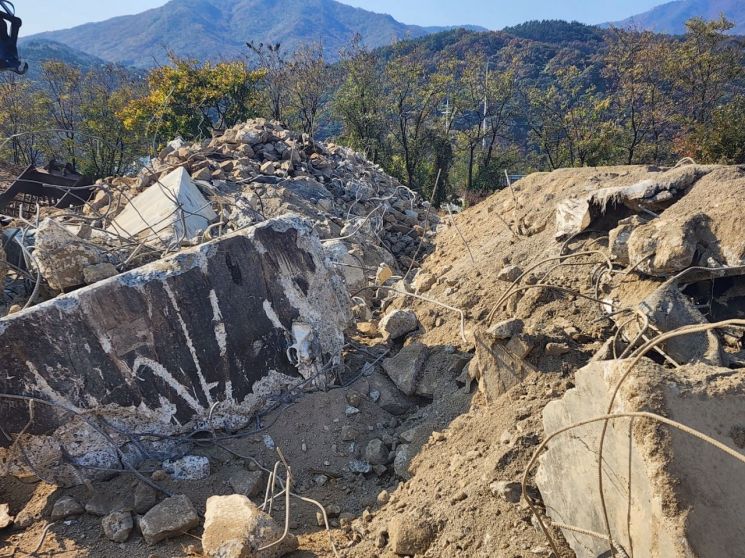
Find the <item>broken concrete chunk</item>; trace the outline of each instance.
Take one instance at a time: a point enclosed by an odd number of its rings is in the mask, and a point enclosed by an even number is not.
[[[378,326],[379,330],[384,332],[385,337],[393,340],[397,340],[414,331],[418,328],[418,320],[416,314],[410,310],[392,310],[383,317]]]
[[[104,419],[127,422],[129,428],[169,435],[191,430],[194,424],[211,416],[211,427],[241,429],[264,405],[266,398],[310,377],[320,386],[341,360],[350,313],[348,294],[335,274],[327,267],[323,250],[309,223],[291,214],[169,257],[0,320],[0,361],[6,374],[0,375],[0,392],[34,396],[58,402],[64,408],[96,413]],[[26,434],[47,434],[58,446],[40,445],[31,458],[37,468],[64,485],[82,482],[63,465],[62,450],[95,467],[122,467],[109,441],[64,411],[52,409],[36,417]],[[18,434],[29,421],[26,403],[1,402],[4,430]],[[0,464],[18,463],[18,472],[25,470],[23,456],[0,449]],[[36,445],[29,441],[25,450],[35,452]]]
[[[475,356],[468,364],[465,375],[466,388],[470,391],[471,384],[474,380],[478,382],[479,391],[484,394],[488,401],[494,401],[512,387],[522,382],[535,369],[519,356],[525,352],[516,344],[521,342],[522,334],[515,335],[505,348],[500,342],[496,341],[482,330],[477,330],[475,334],[476,348]],[[510,349],[510,345],[519,352],[517,353]]]
[[[34,258],[38,265],[42,276],[52,289],[59,291],[69,290],[86,284],[85,269],[108,261],[109,256],[103,249],[74,235],[64,227],[52,219],[48,218],[44,220],[36,230]]]
[[[488,486],[493,496],[502,498],[504,500],[511,503],[517,503],[520,501],[522,494],[522,488],[521,483],[517,482],[503,481],[495,481]]]
[[[199,517],[190,499],[184,495],[177,495],[166,499],[146,513],[140,520],[140,529],[147,545],[152,545],[168,538],[179,536],[198,526],[200,522]]]
[[[396,448],[396,452],[394,460],[394,470],[397,476],[405,480],[412,478],[409,469],[411,462],[414,456],[414,452],[410,444],[402,444]]]
[[[374,439],[367,443],[365,451],[365,459],[373,465],[384,465],[388,463],[389,449],[383,441],[379,439]]]
[[[208,478],[210,474],[210,463],[207,457],[190,455],[176,460],[170,460],[163,463],[163,470],[176,480],[183,480],[187,481],[202,480]]]
[[[112,264],[107,262],[88,266],[83,269],[83,275],[85,284],[90,285],[117,275],[119,273],[116,267]]]
[[[205,230],[216,220],[217,215],[199,190],[183,167],[180,167],[148,188],[129,203],[108,228],[108,232],[127,238],[135,237],[151,245],[166,248],[177,246],[183,241],[192,239]]]
[[[290,533],[283,540],[283,527],[276,523],[272,517],[258,509],[247,497],[239,495],[213,496],[207,500],[202,546],[205,556],[212,558],[279,558],[298,549],[298,539]],[[281,542],[262,551],[258,550],[281,540]]]
[[[130,512],[114,512],[103,518],[102,523],[103,532],[108,539],[114,542],[119,543],[126,542],[130,535],[134,526],[132,516]]]
[[[497,279],[506,282],[511,283],[517,280],[523,273],[522,269],[520,267],[513,265],[508,265],[501,270],[497,275]]]
[[[52,521],[60,521],[75,516],[82,515],[85,511],[82,505],[76,500],[70,496],[64,496],[57,500],[52,508],[51,517]]]
[[[745,532],[731,528],[733,518],[740,517],[744,491],[732,480],[742,475],[742,463],[710,445],[688,435],[644,418],[620,418],[609,422],[603,451],[604,495],[614,539],[622,547],[638,556],[745,556]],[[670,369],[643,359],[622,386],[615,403],[614,412],[650,411],[692,427],[734,449],[736,445],[728,433],[745,423],[745,377],[730,370],[699,364]],[[598,532],[605,530],[598,488],[597,452],[602,426],[600,422],[582,427],[551,441],[541,458],[536,480],[550,517],[556,521]],[[594,362],[575,373],[575,386],[562,399],[550,402],[543,413],[544,430],[549,434],[577,422],[606,414],[608,403],[618,381],[627,370],[629,361]],[[608,550],[605,541],[565,529],[564,536],[579,558],[595,558]],[[629,458],[632,465],[629,479]]]
[[[401,392],[389,379],[378,372],[375,372],[367,379],[370,386],[370,397],[373,398],[373,395],[377,395],[376,402],[382,409],[393,415],[398,416],[402,415],[409,411],[414,404],[405,396]]]
[[[512,318],[495,324],[487,330],[487,334],[495,339],[502,340],[506,340],[522,332],[524,325],[523,319]]]
[[[395,357],[383,360],[383,368],[391,379],[402,392],[406,395],[411,396],[415,394],[418,380],[428,354],[428,348],[421,343],[417,342],[403,348]]]
[[[0,504],[0,530],[4,529],[8,527],[13,524],[14,518],[10,514],[10,508],[8,504]]]
[[[134,503],[133,507],[135,512],[139,514],[146,514],[157,502],[157,494],[154,488],[143,482],[138,482],[134,491]]]
[[[230,477],[228,482],[236,494],[242,495],[251,498],[260,494],[263,490],[263,471],[248,471],[244,469],[240,469],[233,473]]]

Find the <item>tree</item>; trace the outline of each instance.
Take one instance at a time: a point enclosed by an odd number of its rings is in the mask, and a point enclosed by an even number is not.
[[[42,64],[42,79],[44,83],[46,92],[44,99],[46,108],[62,137],[61,145],[50,143],[48,149],[52,151],[60,151],[63,159],[75,168],[77,167],[78,148],[77,135],[81,120],[82,90],[83,75],[79,69],[60,61],[49,61]],[[47,136],[51,143],[52,136]]]
[[[257,85],[264,75],[262,70],[250,70],[244,61],[223,62],[216,64],[207,63],[200,65],[197,61],[178,58],[171,55],[171,66],[164,66],[153,69],[148,76],[147,94],[128,103],[119,115],[129,130],[143,130],[146,135],[153,138],[153,144],[157,146],[179,135],[189,140],[211,136],[213,130],[224,129],[256,115],[258,106]]]
[[[376,55],[363,47],[358,34],[354,39],[349,49],[342,53],[342,65],[344,76],[340,86],[334,97],[332,106],[334,115],[341,121],[343,128],[340,140],[351,147],[362,152],[371,160],[378,162],[385,147],[385,97],[383,73],[380,61]]]
[[[264,76],[261,82],[260,92],[263,103],[268,109],[270,118],[283,123],[284,111],[287,104],[287,98],[289,94],[289,72],[286,60],[282,51],[280,43],[268,44],[251,42],[245,43],[257,59],[256,69],[262,72]]]
[[[434,69],[428,69],[423,62],[414,55],[410,55],[401,59],[395,59],[387,64],[385,73],[388,89],[386,103],[390,111],[391,134],[395,145],[400,149],[405,181],[410,187],[421,192],[428,174],[424,165],[427,148],[427,132],[432,125],[437,125],[437,109],[444,101],[449,89],[453,82],[454,64],[452,60],[441,61]]]
[[[333,89],[333,75],[324,58],[322,46],[318,45],[308,45],[298,50],[287,63],[287,70],[290,76],[289,80],[288,103],[296,120],[303,131],[313,137],[316,131],[320,114]]]
[[[37,132],[43,128],[45,121],[41,95],[39,91],[35,90],[29,80],[10,73],[3,73],[0,77],[0,135],[5,146],[0,152],[0,157],[13,163],[21,165],[36,165],[42,160],[42,147],[39,142],[39,135],[32,132]]]

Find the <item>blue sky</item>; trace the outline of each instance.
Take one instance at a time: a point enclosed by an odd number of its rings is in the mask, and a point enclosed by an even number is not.
[[[573,19],[592,24],[621,19],[646,10],[665,1],[662,0],[454,0],[343,0],[348,4],[382,13],[389,13],[404,23],[427,25],[477,24],[493,29],[497,29],[532,19]],[[136,13],[165,4],[165,0],[15,0],[17,14],[24,19],[23,35],[44,31],[70,27],[91,21],[99,21],[115,16]]]

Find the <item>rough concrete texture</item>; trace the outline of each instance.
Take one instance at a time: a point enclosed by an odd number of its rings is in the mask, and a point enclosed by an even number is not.
[[[261,551],[265,547],[280,540],[283,534],[283,528],[272,517],[258,509],[245,495],[232,495],[230,496],[212,496],[207,500],[202,545],[205,556],[212,558],[279,558],[298,549],[298,539],[289,533],[280,543]]]
[[[745,525],[731,520],[740,516],[745,493],[742,483],[742,463],[707,444],[684,433],[641,418],[622,418],[611,422],[604,447],[604,491],[613,537],[631,556],[659,558],[677,556],[716,557],[745,555]],[[670,370],[644,360],[624,384],[616,401],[614,412],[648,411],[679,421],[712,437],[738,451],[742,450],[742,441],[738,436],[745,424],[745,378],[736,371],[699,364]],[[594,423],[554,439],[541,459],[536,480],[549,515],[554,521],[598,532],[605,532],[597,481],[597,450],[602,423]],[[577,372],[574,387],[562,399],[550,402],[543,412],[545,430],[550,433],[577,421],[604,415],[616,382],[627,369],[628,361],[594,362]],[[609,550],[605,542],[564,529],[565,537],[579,558],[595,558]],[[629,480],[629,455],[632,473]]]
[[[26,434],[46,435],[27,442],[26,450],[41,470],[58,470],[64,453],[75,463],[120,468],[119,455],[88,419],[75,419],[70,413],[93,412],[122,428],[173,433],[199,424],[212,408],[212,427],[240,428],[260,409],[266,396],[301,379],[314,379],[319,386],[340,360],[349,313],[348,297],[338,277],[328,269],[320,243],[307,222],[292,214],[178,254],[0,320],[0,356],[5,372],[0,379],[0,392],[31,396],[51,402],[58,407],[37,405]],[[29,420],[27,402],[0,400],[0,414],[5,432],[19,433]],[[8,466],[11,472],[25,469],[25,461],[16,449],[13,454],[0,453],[0,465]],[[69,472],[51,475],[63,484],[75,481]],[[126,438],[114,434],[114,439],[124,445]]]
[[[139,524],[140,530],[146,543],[152,545],[171,537],[180,536],[199,525],[200,519],[190,499],[184,495],[176,495],[166,499],[154,507],[141,518]]]

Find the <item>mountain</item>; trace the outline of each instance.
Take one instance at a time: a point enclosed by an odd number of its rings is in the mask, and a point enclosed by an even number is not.
[[[735,24],[735,28],[730,32],[740,35],[745,35],[745,0],[679,0],[663,4],[643,13],[636,15],[624,20],[610,24],[619,27],[630,27],[664,33],[673,34],[685,34],[685,22],[694,17],[701,17],[705,19],[717,19],[722,13]]]
[[[321,41],[328,58],[333,60],[354,35],[360,33],[365,45],[371,48],[388,45],[400,39],[420,37],[443,29],[404,25],[388,15],[374,13],[330,0],[172,0],[163,6],[134,15],[114,18],[103,22],[85,24],[71,29],[41,33],[26,39],[46,39],[59,42],[108,61],[141,68],[149,67],[167,61],[167,52],[172,51],[178,55],[204,60],[230,59],[247,53],[246,42],[281,43],[286,51],[293,51],[303,44]]]
[[[29,63],[29,77],[36,80],[40,75],[42,64],[48,61],[63,61],[84,71],[90,70],[107,64],[106,61],[58,42],[46,39],[30,38],[22,42],[19,51],[20,59]]]

